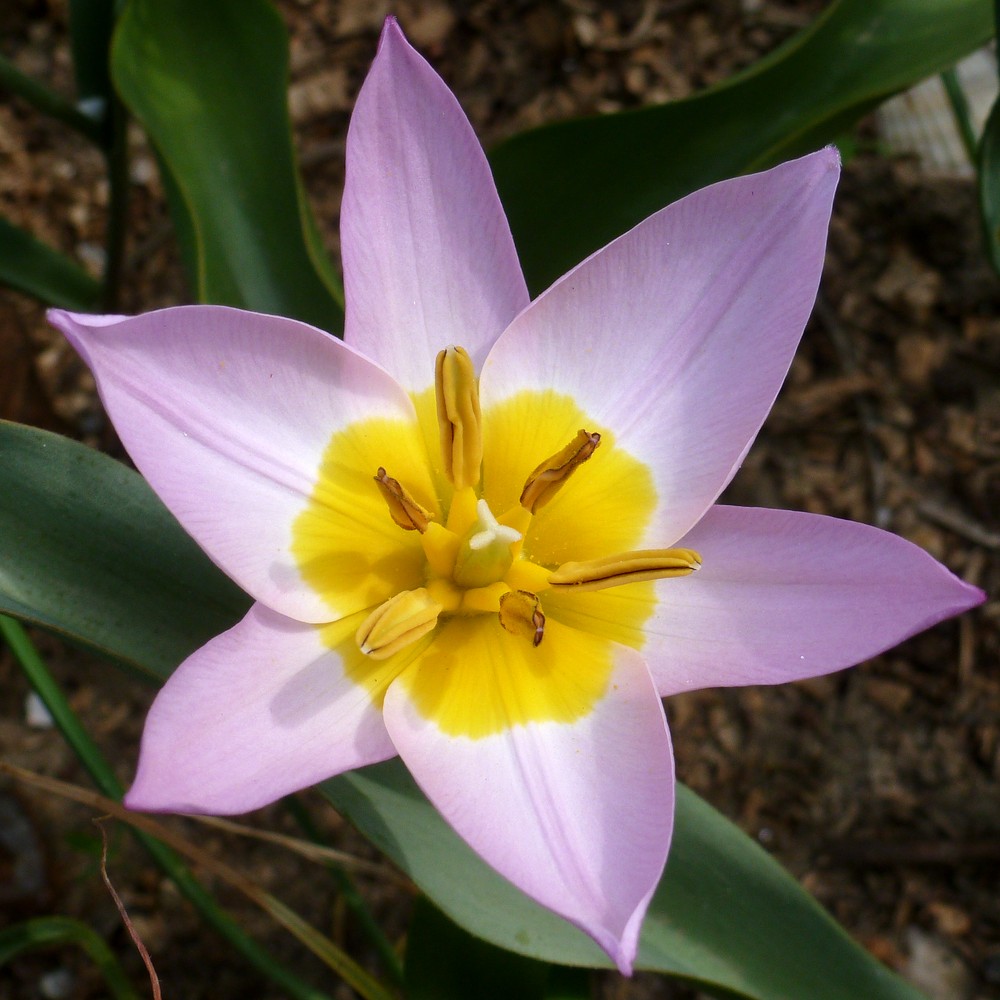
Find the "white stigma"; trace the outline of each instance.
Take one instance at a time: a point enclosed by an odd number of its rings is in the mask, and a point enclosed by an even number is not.
[[[500,524],[492,513],[485,499],[479,499],[477,503],[477,532],[468,537],[468,545],[471,550],[480,551],[494,544],[510,545],[521,540],[522,536],[516,529]]]

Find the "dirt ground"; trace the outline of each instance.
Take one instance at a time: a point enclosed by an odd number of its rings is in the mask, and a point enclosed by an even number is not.
[[[681,777],[776,855],[868,949],[938,998],[1000,998],[1000,604],[990,603],[851,671],[793,686],[693,693],[668,703]],[[1000,281],[984,262],[972,182],[926,175],[915,162],[883,156],[869,122],[862,125],[838,195],[821,295],[787,385],[727,500],[845,516],[888,528],[922,545],[960,575],[996,596],[1000,589]],[[512,2],[410,2],[393,5],[407,31],[452,85],[487,145],[530,124],[682,97],[753,61],[809,21],[821,2],[712,0]],[[346,124],[388,4],[375,0],[282,0],[292,39],[291,109],[306,182],[326,243],[335,254]],[[22,786],[0,785],[0,922],[56,912],[81,917],[111,942],[141,987],[144,975],[97,871],[92,813]],[[0,102],[0,212],[94,268],[99,267],[106,191],[99,154],[19,101]],[[111,873],[157,965],[167,998],[280,997],[211,932],[120,830],[112,836]],[[115,449],[89,380],[75,356],[46,326],[37,303],[0,290],[0,414]],[[149,691],[106,664],[38,636],[53,670],[124,781],[130,776]],[[188,300],[154,162],[137,129],[132,134],[132,218],[124,308],[131,313]],[[343,906],[300,858],[215,831],[195,830],[197,842],[261,881],[365,960],[371,959]],[[86,785],[86,779],[58,735],[29,712],[28,687],[9,651],[0,647],[0,756],[11,763]],[[9,0],[0,16],[0,50],[18,65],[68,95],[72,93],[64,0]],[[0,1000],[82,1000],[103,995],[94,971],[71,950],[22,958],[0,971]],[[267,919],[222,887],[220,896],[269,950],[338,997],[352,996]],[[412,894],[387,868],[384,875],[359,875],[360,888],[396,938],[401,938]],[[629,981],[597,976],[594,995],[617,1000],[692,996],[687,989],[646,974]],[[336,843],[365,858],[378,859],[316,796],[306,802]],[[294,834],[289,816],[271,808],[253,821]]]

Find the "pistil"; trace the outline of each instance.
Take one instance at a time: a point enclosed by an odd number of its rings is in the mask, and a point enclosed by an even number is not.
[[[522,540],[521,533],[511,527],[499,523],[485,500],[479,499],[476,505],[476,520],[459,545],[453,576],[454,582],[465,588],[486,587],[503,579],[514,560],[511,546]]]

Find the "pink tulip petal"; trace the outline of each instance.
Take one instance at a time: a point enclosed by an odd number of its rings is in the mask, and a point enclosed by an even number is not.
[[[481,372],[483,410],[526,389],[568,394],[587,415],[589,431],[611,430],[621,448],[649,466],[655,476],[659,506],[642,547],[668,545],[691,527],[729,481],[773,403],[813,305],[822,265],[832,198],[838,175],[838,156],[830,148],[759,174],[725,181],[694,193],[652,216],[561,278],[512,323],[491,351]]]
[[[626,975],[631,971],[642,920],[665,863],[673,820],[674,781],[672,752],[662,708],[646,668],[636,654],[620,646],[607,692],[588,715],[572,723],[534,722],[514,726],[497,735],[474,738],[447,735],[420,714],[401,679],[388,688],[384,705],[385,722],[396,748],[426,794],[455,830],[493,867],[541,905],[550,908],[592,936]]]
[[[241,622],[196,651],[176,670],[156,698],[145,724],[137,776],[125,800],[128,808],[144,811],[225,814],[247,812],[343,771],[387,759],[396,754],[369,690],[345,677],[344,659],[332,646],[339,639],[349,656],[353,646],[353,620],[322,628],[295,622],[256,604]]]
[[[412,426],[413,448],[422,450],[411,401],[387,373],[325,333],[295,321],[212,306],[189,306],[114,321],[52,310],[50,320],[68,337],[95,374],[102,399],[132,459],[166,505],[219,566],[256,599],[300,621],[326,621],[358,607],[331,608],[330,601],[305,583],[290,549],[292,526],[316,483],[321,458],[332,434],[352,422],[373,416],[396,417]],[[400,534],[387,516],[368,527],[357,525],[360,545],[367,531]],[[387,459],[372,455],[372,475]]]
[[[490,345],[529,300],[511,236],[483,150],[458,103],[438,75],[407,42],[394,19],[387,19],[376,58],[359,95],[348,132],[346,179],[341,218],[342,250],[346,304],[346,340],[391,372],[409,389],[417,392],[433,383],[433,357],[448,344],[464,345],[479,367]]]
[[[780,683],[832,672],[866,660],[926,628],[983,602],[982,592],[958,579],[919,547],[899,537],[867,525],[799,512],[717,506],[678,544],[700,551],[704,566],[691,576],[658,583],[661,600],[654,616],[646,625],[643,652],[662,696],[705,687]],[[591,627],[600,634],[617,635],[615,596],[602,607],[603,624],[592,616],[598,602],[588,604]],[[586,628],[576,615],[558,612],[560,621]]]

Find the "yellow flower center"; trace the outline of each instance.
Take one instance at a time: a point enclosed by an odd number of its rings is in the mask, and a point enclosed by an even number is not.
[[[419,422],[373,418],[356,422],[331,436],[309,504],[293,525],[292,550],[304,579],[326,599],[337,622],[323,629],[324,639],[341,655],[347,674],[379,703],[388,684],[400,677],[420,712],[448,734],[479,738],[527,722],[570,722],[588,713],[605,692],[613,665],[613,642],[642,647],[642,626],[656,604],[650,580],[689,574],[700,566],[699,554],[686,549],[632,550],[648,524],[656,499],[649,468],[615,446],[610,432],[579,429],[589,421],[571,398],[549,391],[524,391],[482,413],[473,365],[462,348],[447,348],[437,358],[434,393],[415,398]]]

